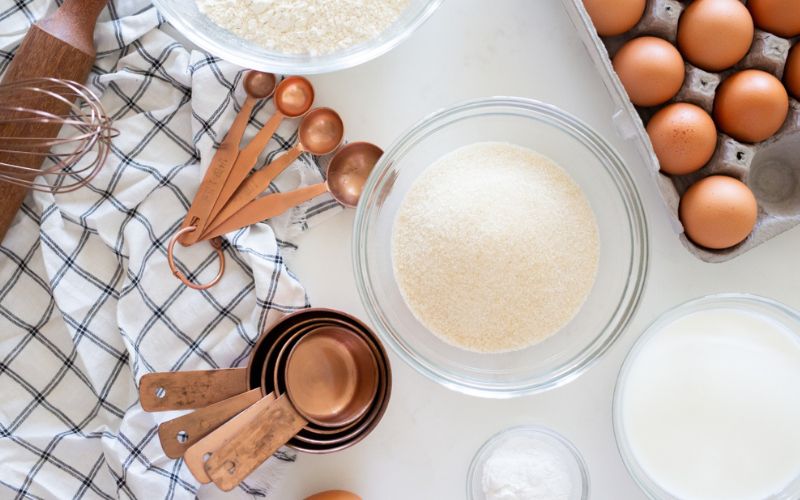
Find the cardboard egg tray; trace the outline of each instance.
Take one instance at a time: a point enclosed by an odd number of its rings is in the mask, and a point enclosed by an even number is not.
[[[789,116],[780,131],[768,140],[754,144],[742,143],[720,132],[716,152],[708,164],[698,171],[684,176],[668,176],[659,172],[659,164],[645,129],[646,122],[659,108],[634,108],[611,65],[611,58],[622,45],[632,38],[647,35],[659,36],[675,44],[680,16],[687,3],[674,0],[648,0],[644,16],[632,30],[620,36],[599,38],[580,0],[562,0],[598,68],[602,71],[606,85],[619,108],[614,118],[618,129],[624,138],[637,141],[644,161],[653,170],[661,193],[675,228],[683,244],[693,254],[706,262],[723,262],[741,254],[800,223],[800,102],[790,96]],[[723,174],[737,178],[749,186],[760,205],[755,229],[745,241],[734,247],[722,250],[711,250],[695,245],[685,235],[678,217],[680,197],[690,185],[701,178],[714,174]],[[671,102],[687,102],[696,104],[711,114],[717,87],[731,74],[742,69],[762,69],[782,80],[784,65],[791,47],[798,39],[789,40],[757,29],[749,54],[733,68],[719,73],[707,72],[686,63],[686,76],[682,89]]]

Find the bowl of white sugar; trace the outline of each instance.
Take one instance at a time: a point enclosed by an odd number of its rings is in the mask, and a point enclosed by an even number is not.
[[[345,69],[368,61],[392,49],[409,36],[438,8],[443,0],[274,0],[154,0],[154,4],[170,23],[188,39],[213,55],[247,68],[282,74],[315,74]]]
[[[523,98],[499,97],[467,102],[425,118],[387,150],[366,184],[356,215],[353,250],[356,279],[361,299],[377,331],[402,359],[428,377],[452,389],[479,396],[505,398],[534,393],[564,384],[579,375],[612,345],[630,321],[638,306],[647,273],[648,241],[646,222],[637,189],[618,155],[597,133],[574,117],[550,105]]]

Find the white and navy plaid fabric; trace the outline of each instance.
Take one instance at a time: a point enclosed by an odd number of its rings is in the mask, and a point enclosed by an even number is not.
[[[156,432],[157,423],[177,414],[147,414],[139,407],[136,382],[145,372],[243,366],[260,330],[284,314],[309,305],[303,288],[286,268],[281,252],[291,249],[290,237],[339,207],[328,197],[315,200],[282,217],[234,233],[224,247],[228,266],[220,284],[203,293],[185,287],[169,273],[165,246],[183,220],[213,152],[243,101],[242,70],[199,51],[187,49],[174,39],[154,7],[147,0],[117,0],[103,12],[95,34],[98,56],[91,80],[119,131],[104,169],[89,186],[68,194],[30,194],[0,249],[0,498],[188,498],[215,494],[213,486],[200,488],[183,463],[164,457]],[[27,27],[57,7],[54,0],[0,0],[0,73],[6,69]],[[207,242],[176,250],[185,274],[204,282],[217,272],[216,257]],[[268,462],[237,490],[240,496],[269,496],[270,487],[294,456],[286,451]],[[321,169],[317,160],[303,156],[282,178],[285,189],[321,180]],[[260,165],[293,144],[296,124],[289,122],[279,131]],[[246,136],[251,137],[272,112],[271,102],[259,103]]]

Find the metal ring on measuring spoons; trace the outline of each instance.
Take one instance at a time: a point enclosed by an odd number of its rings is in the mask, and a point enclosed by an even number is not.
[[[220,237],[212,238],[209,242],[216,252],[220,262],[218,274],[208,284],[197,284],[189,281],[181,271],[177,269],[174,259],[174,245],[183,234],[197,230],[197,226],[187,226],[173,235],[169,242],[167,252],[168,263],[172,274],[188,287],[197,290],[205,290],[213,286],[218,283],[224,273],[225,263],[224,254],[222,250],[222,242]]]

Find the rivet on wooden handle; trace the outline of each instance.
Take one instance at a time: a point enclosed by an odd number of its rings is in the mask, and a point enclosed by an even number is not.
[[[230,491],[302,429],[308,423],[295,410],[285,393],[266,408],[256,417],[240,428],[234,437],[213,453],[205,464],[206,472],[216,485],[224,491]]]
[[[237,395],[206,407],[198,409],[190,413],[164,422],[159,425],[158,432],[162,448],[167,456],[174,459],[181,458],[188,448],[244,410],[261,399],[261,389],[257,388]]]
[[[150,373],[143,376],[140,380],[139,394],[142,407],[145,411],[164,411],[200,408],[213,404],[249,390],[246,368],[232,368],[228,369]]]
[[[214,431],[187,449],[183,457],[186,464],[190,471],[199,482],[203,484],[211,483],[211,479],[207,474],[204,467],[206,460],[217,450],[236,435],[239,430],[254,419],[260,417],[263,410],[275,400],[274,394],[270,393]]]

